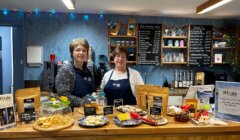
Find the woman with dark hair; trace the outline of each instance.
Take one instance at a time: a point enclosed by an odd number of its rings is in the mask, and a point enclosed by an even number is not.
[[[60,96],[67,96],[70,101],[72,106],[83,106],[86,101],[87,103],[87,100],[81,99],[85,96],[94,92],[94,83],[92,75],[90,71],[87,67],[86,60],[87,62],[89,46],[88,41],[82,38],[79,38],[72,41],[69,47],[70,54],[72,59],[72,61],[68,64],[63,65],[59,70],[56,77],[55,84],[57,92]]]
[[[104,91],[106,95],[108,105],[113,105],[114,100],[117,99],[123,99],[123,103],[126,105],[136,105],[136,99],[135,86],[138,85],[143,85],[144,83],[142,78],[138,71],[135,70],[127,67],[128,53],[125,47],[117,47],[116,48],[113,53],[114,58],[115,68],[114,69],[107,72],[104,76],[101,85],[101,87]]]

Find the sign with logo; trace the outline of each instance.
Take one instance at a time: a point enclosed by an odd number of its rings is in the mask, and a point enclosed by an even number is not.
[[[0,130],[8,128],[15,127],[16,125],[16,118],[14,109],[13,96],[12,94],[3,94],[5,95],[0,95]]]

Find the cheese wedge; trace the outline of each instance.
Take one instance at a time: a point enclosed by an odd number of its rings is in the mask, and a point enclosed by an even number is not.
[[[120,113],[122,114],[118,114],[117,116],[120,121],[124,121],[131,120],[131,117],[129,113]]]

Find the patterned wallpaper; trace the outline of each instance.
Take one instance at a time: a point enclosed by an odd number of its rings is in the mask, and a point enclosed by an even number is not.
[[[41,13],[37,14],[26,14],[24,17],[24,47],[35,45],[43,46],[43,60],[48,62],[50,53],[55,53],[57,61],[70,60],[70,57],[68,47],[71,40],[77,38],[82,37],[88,40],[90,45],[92,45],[94,51],[95,59],[94,59],[96,67],[98,67],[98,61],[97,56],[101,54],[108,55],[108,46],[107,23],[111,21],[116,22],[127,23],[129,18],[135,18],[138,23],[166,24],[171,25],[181,25],[192,24],[207,25],[222,26],[226,24],[239,24],[239,21],[231,20],[197,19],[182,18],[164,17],[139,16],[109,15],[105,15],[104,19],[100,19],[97,15],[89,15],[89,20],[87,21],[83,20],[83,15],[78,15],[72,16],[65,14],[59,14],[51,15],[48,13]],[[167,78],[169,82],[173,80],[173,73],[174,69],[180,69],[187,70],[189,69],[198,70],[198,68],[191,68],[184,66],[154,66],[141,65],[137,66],[130,66],[135,69],[139,70],[143,78],[147,80],[145,81],[150,84],[162,85],[166,78]],[[25,62],[25,71],[24,80],[43,80],[43,67],[29,67]],[[225,71],[230,73],[230,68],[222,66],[212,67],[200,68],[204,70]]]

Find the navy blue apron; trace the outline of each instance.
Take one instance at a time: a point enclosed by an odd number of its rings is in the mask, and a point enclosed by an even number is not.
[[[114,71],[115,70],[113,70],[107,83],[104,88],[104,91],[106,95],[107,100],[107,104],[109,105],[113,105],[114,101],[114,99],[123,99],[123,104],[126,105],[136,105],[136,99],[133,95],[130,84],[129,79],[129,71],[127,67],[127,79],[115,80],[111,80],[112,75]]]
[[[81,98],[87,95],[88,94],[92,94],[92,93],[94,90],[93,79],[90,71],[88,70],[81,71],[81,70],[75,68],[75,82],[74,89],[72,93],[72,95],[74,95]]]

